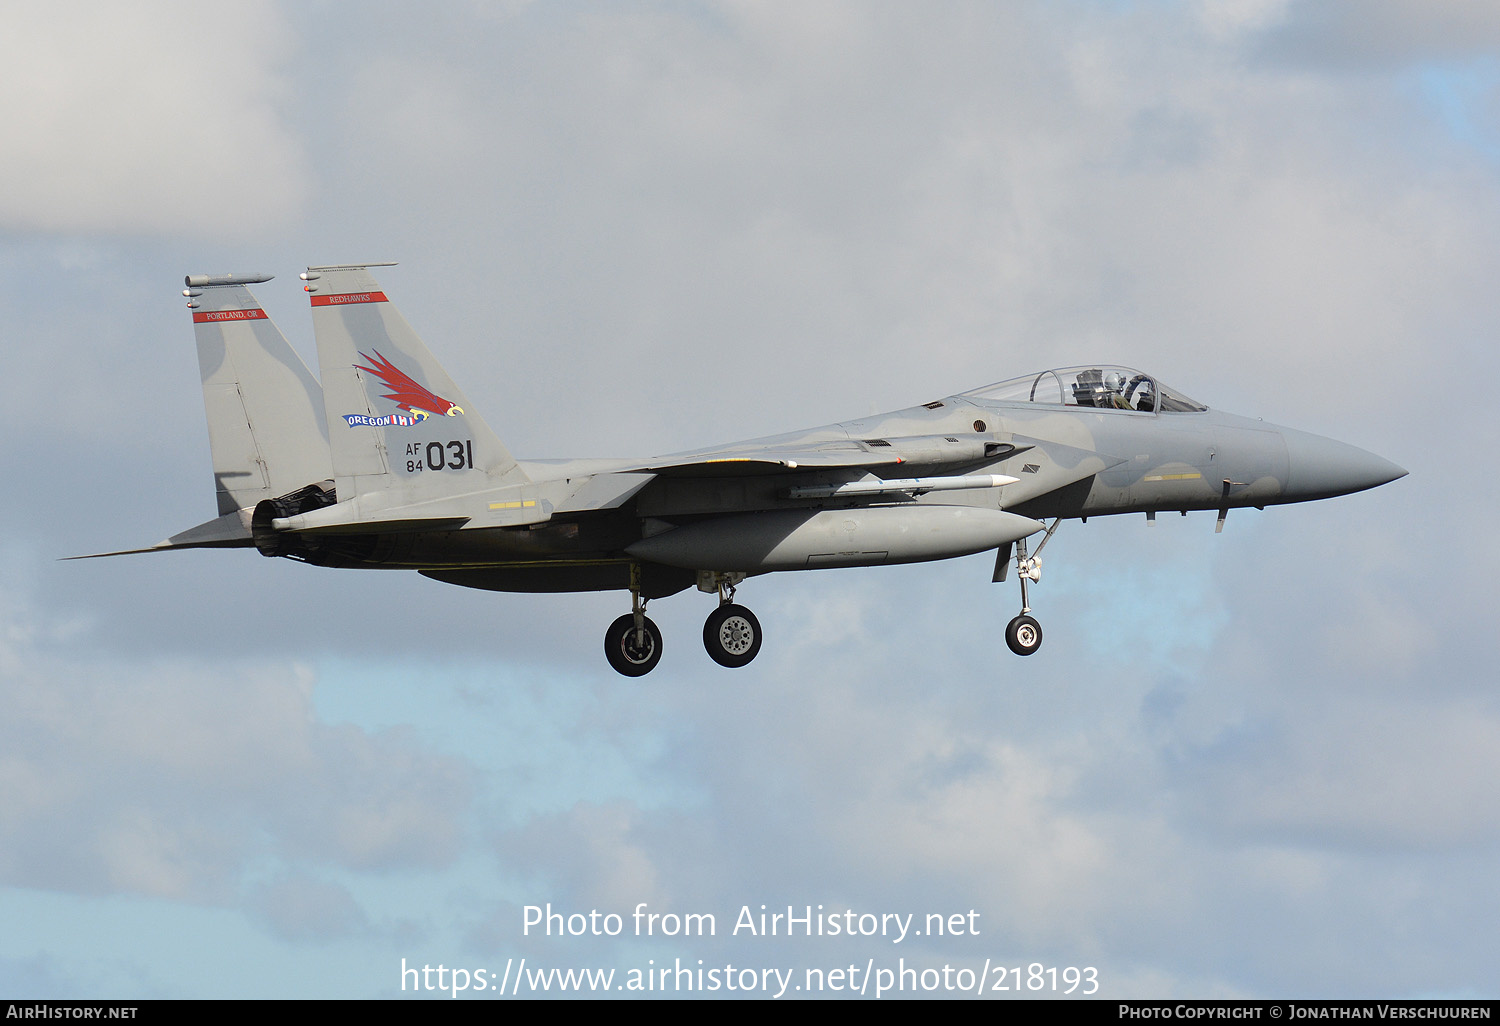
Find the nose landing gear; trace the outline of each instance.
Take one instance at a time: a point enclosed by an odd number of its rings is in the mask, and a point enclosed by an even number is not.
[[[1028,556],[1027,541],[1023,538],[1017,541],[1015,562],[1021,590],[1022,608],[1020,614],[1010,621],[1005,632],[1006,643],[1013,653],[1022,656],[1027,656],[1036,652],[1042,643],[1042,630],[1039,623],[1030,613],[1028,585],[1039,581],[1041,569],[1040,553],[1061,523],[1060,516],[1049,527],[1034,553]],[[1006,553],[1002,550],[997,566],[996,581],[1003,581]]]

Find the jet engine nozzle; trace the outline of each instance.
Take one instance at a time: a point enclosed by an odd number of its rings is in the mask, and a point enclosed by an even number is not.
[[[313,484],[276,498],[263,500],[256,505],[251,520],[252,539],[258,551],[266,557],[283,556],[313,562],[318,545],[317,539],[279,530],[273,525],[276,519],[289,517],[334,504],[335,498],[332,489]]]

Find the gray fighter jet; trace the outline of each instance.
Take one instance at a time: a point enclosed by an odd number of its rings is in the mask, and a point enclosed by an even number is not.
[[[655,667],[663,651],[660,631],[645,614],[647,601],[694,587],[719,598],[702,631],[708,654],[722,666],[744,666],[762,647],[761,625],[734,597],[746,578],[769,572],[919,562],[996,550],[995,582],[1015,563],[1022,609],[1006,628],[1006,643],[1019,656],[1037,652],[1043,634],[1029,607],[1028,585],[1040,579],[1039,553],[1064,519],[1133,512],[1217,510],[1219,531],[1230,509],[1321,499],[1371,488],[1404,476],[1402,467],[1344,443],[1207,408],[1147,373],[1103,364],[1042,371],[880,416],[651,459],[516,460],[374,281],[367,264],[312,267],[301,276],[310,299],[322,380],[321,386],[245,286],[270,279],[264,275],[187,276],[203,385],[220,516],[142,551],[239,546],[324,567],[410,569],[442,582],[485,590],[531,592],[629,590],[632,609],[610,624],[604,640],[608,662],[622,674],[639,677]]]

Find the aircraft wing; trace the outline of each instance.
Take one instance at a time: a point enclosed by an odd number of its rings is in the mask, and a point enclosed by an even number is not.
[[[619,470],[632,473],[649,473],[664,477],[727,477],[785,473],[789,471],[819,471],[903,466],[903,468],[957,466],[999,459],[1020,447],[977,438],[957,438],[946,436],[912,436],[874,439],[839,439],[811,440],[786,443],[746,443],[715,450],[703,450],[663,457]]]

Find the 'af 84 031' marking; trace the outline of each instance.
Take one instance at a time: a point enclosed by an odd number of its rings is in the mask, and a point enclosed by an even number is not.
[[[411,473],[429,471],[473,469],[472,439],[443,442],[434,441],[423,444],[419,442],[409,443],[406,448],[406,472]]]

